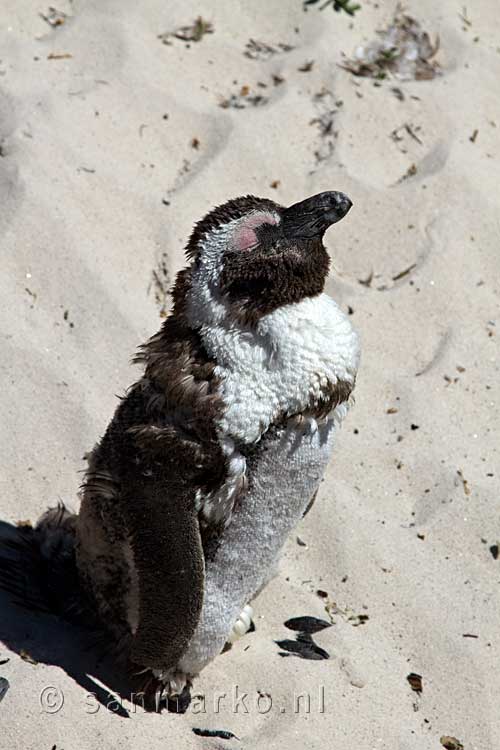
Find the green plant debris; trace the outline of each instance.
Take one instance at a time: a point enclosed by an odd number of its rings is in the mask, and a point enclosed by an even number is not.
[[[429,33],[423,30],[419,22],[403,12],[402,6],[398,5],[391,23],[387,28],[376,32],[377,38],[368,44],[357,47],[352,58],[345,58],[340,66],[354,75],[382,80],[392,75],[402,80],[429,80],[440,74],[441,70],[438,62],[433,59],[439,49],[439,36],[432,42]]]
[[[206,35],[214,32],[213,24],[198,16],[192,24],[180,27],[172,32],[165,32],[157,36],[165,45],[171,45],[173,38],[178,39],[187,43],[198,42]]]
[[[338,12],[345,11],[349,16],[354,16],[357,11],[361,9],[361,5],[350,0],[327,0],[320,7],[320,11],[331,5],[335,11]],[[316,4],[322,0],[304,0],[304,7]]]

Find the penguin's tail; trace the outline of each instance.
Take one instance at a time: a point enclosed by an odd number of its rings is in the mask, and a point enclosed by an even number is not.
[[[57,507],[48,509],[40,518],[34,527],[29,524],[20,524],[8,538],[0,538],[0,588],[9,593],[15,604],[26,609],[55,614],[71,621],[77,621],[81,624],[93,626],[92,609],[82,588],[77,571],[75,545],[77,515],[69,510],[62,502]]]
[[[54,508],[49,508],[33,526],[28,522],[21,522],[16,526],[0,522],[0,591],[5,591],[15,605],[31,612],[56,615],[86,630],[87,646],[95,650],[100,660],[111,656],[115,668],[118,664],[124,671],[131,683],[138,702],[148,711],[159,711],[165,702],[162,698],[164,684],[155,677],[152,670],[145,669],[138,673],[136,665],[129,661],[130,635],[127,628],[112,633],[104,623],[98,619],[96,606],[87,595],[79,577],[76,560],[76,535],[78,516],[66,507],[62,502]],[[189,704],[190,694],[187,688],[178,699],[169,701],[169,711],[183,713]]]

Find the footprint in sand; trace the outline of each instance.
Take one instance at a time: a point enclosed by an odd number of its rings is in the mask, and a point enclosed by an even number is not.
[[[14,215],[19,209],[22,202],[23,189],[15,156],[16,149],[15,142],[12,136],[17,127],[14,104],[13,99],[0,90],[0,203],[2,209],[0,213],[0,236],[3,235],[12,222]]]

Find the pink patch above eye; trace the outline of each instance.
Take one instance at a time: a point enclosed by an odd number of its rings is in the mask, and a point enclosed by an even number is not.
[[[243,251],[248,250],[254,247],[259,243],[255,229],[265,223],[277,225],[279,219],[271,213],[262,212],[251,215],[239,226],[233,237],[233,245],[235,249]]]
[[[254,230],[249,227],[242,227],[236,234],[235,239],[235,245],[236,249],[241,250],[247,250],[256,245],[257,243],[257,236]]]

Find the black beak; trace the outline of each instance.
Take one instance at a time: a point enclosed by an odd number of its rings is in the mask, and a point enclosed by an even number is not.
[[[320,193],[287,208],[283,214],[283,229],[285,236],[291,239],[298,238],[308,239],[321,238],[328,227],[342,219],[348,212],[352,205],[351,201],[344,193],[336,191],[329,191]]]

